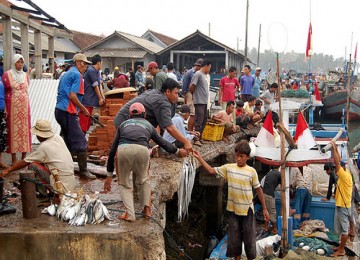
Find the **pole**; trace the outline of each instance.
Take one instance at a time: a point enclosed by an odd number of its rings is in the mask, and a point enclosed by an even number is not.
[[[259,60],[260,52],[260,48],[261,34],[261,23],[259,26],[259,34],[258,45],[258,49],[257,62],[257,66],[259,66]]]
[[[211,24],[209,21],[208,28],[208,35],[210,38],[211,32]]]
[[[285,135],[281,130],[280,134],[280,138],[281,142],[280,141],[281,163],[280,169],[281,177],[281,189],[280,193],[281,203],[282,227],[281,234],[281,251],[280,252],[283,256],[288,252],[288,215],[286,211],[286,207],[287,203],[286,198],[286,183],[285,160]],[[282,110],[281,99],[281,85],[280,72],[279,57],[279,53],[276,53],[277,76],[278,84],[278,90],[279,114],[279,122],[283,122]]]
[[[244,54],[245,58],[244,65],[247,65],[248,59],[248,14],[249,4],[249,0],[247,0],[246,9],[246,20],[245,37],[245,48],[244,52],[245,52]]]
[[[34,179],[35,177],[35,173],[31,171],[23,171],[18,174],[20,175],[21,193],[22,204],[23,216],[24,218],[31,219],[36,218],[38,213],[36,203],[36,188],[34,183],[25,180],[28,179]]]
[[[349,122],[350,104],[351,86],[351,54],[350,52],[349,64],[347,74],[348,75],[347,82],[347,98],[346,115],[346,119],[347,129],[349,132]]]

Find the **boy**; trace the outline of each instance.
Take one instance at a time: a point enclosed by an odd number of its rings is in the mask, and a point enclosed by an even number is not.
[[[256,190],[262,206],[265,221],[269,221],[269,214],[267,210],[262,190],[258,178],[256,170],[246,164],[251,151],[248,141],[242,141],[235,146],[236,159],[236,163],[228,164],[214,168],[207,164],[200,154],[196,151],[193,151],[194,156],[198,159],[207,172],[225,178],[228,183],[228,194],[227,209],[229,213],[229,218],[227,257],[234,257],[237,259],[241,259],[242,249],[242,241],[244,243],[247,259],[256,259],[256,246],[255,235],[256,231],[253,201],[253,196],[252,187]]]
[[[229,141],[228,136],[228,135],[233,134],[240,131],[240,130],[239,126],[233,124],[233,115],[235,108],[235,102],[233,101],[228,101],[226,106],[226,110],[222,110],[212,116],[212,121],[213,121],[217,123],[221,123],[225,124],[225,128],[223,137],[223,141],[225,141],[225,142]]]
[[[240,128],[247,129],[248,125],[248,124],[250,121],[250,117],[246,115],[246,114],[243,107],[244,107],[244,102],[241,100],[240,100],[236,102],[237,107],[235,113],[236,111],[236,126],[237,124]]]

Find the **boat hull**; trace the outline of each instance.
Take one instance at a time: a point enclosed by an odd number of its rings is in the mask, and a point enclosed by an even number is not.
[[[345,110],[346,112],[347,100],[347,90],[339,90],[330,93],[323,98],[324,110],[326,118],[334,118],[339,119],[342,115],[342,111]],[[356,91],[357,92],[352,92],[350,100],[349,121],[360,120],[360,92]]]

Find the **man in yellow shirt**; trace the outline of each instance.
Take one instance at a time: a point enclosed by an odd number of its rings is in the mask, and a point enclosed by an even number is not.
[[[331,255],[336,257],[345,255],[345,245],[347,241],[348,237],[348,233],[350,225],[351,213],[351,204],[353,185],[352,177],[350,172],[346,168],[344,163],[340,161],[340,156],[335,143],[331,142],[333,149],[333,155],[336,169],[336,173],[338,177],[336,193],[335,194],[336,209],[335,216],[335,230],[340,236],[340,245],[338,248],[334,248],[335,254]]]

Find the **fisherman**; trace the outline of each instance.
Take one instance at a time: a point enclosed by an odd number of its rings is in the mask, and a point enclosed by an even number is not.
[[[254,80],[254,84],[252,88],[252,96],[256,97],[256,99],[258,99],[260,95],[261,85],[261,79],[260,75],[262,70],[260,67],[258,67],[255,69]]]
[[[265,231],[269,232],[269,224],[271,221],[272,227],[272,232],[275,236],[278,232],[276,222],[276,212],[275,195],[275,191],[277,187],[281,184],[281,175],[279,171],[279,166],[274,166],[266,175],[266,176],[263,187],[264,198],[265,200],[266,206],[268,210],[270,218],[270,221],[265,221]]]
[[[242,249],[242,243],[244,243],[247,259],[256,259],[256,249],[255,232],[256,234],[255,218],[253,202],[253,193],[252,189],[255,189],[261,203],[263,210],[264,220],[269,221],[269,215],[262,190],[259,182],[257,173],[255,169],[247,165],[246,163],[249,158],[251,150],[248,142],[242,141],[235,146],[236,163],[226,164],[222,166],[213,168],[207,163],[197,151],[192,152],[197,159],[208,173],[223,177],[228,183],[228,195],[227,206],[229,227],[228,232],[227,257],[234,257],[237,259],[241,259]]]
[[[195,109],[195,131],[202,133],[205,127],[207,119],[207,114],[208,116],[207,110],[209,95],[209,84],[207,80],[207,76],[210,72],[211,66],[211,61],[204,59],[201,66],[201,69],[195,73],[192,79],[189,89],[193,96],[193,100]]]
[[[264,109],[266,113],[269,109],[270,111],[270,105],[276,102],[277,93],[278,89],[278,84],[276,83],[272,83],[270,87],[271,88],[267,90],[260,95],[260,99],[264,101]]]
[[[175,114],[175,115],[172,119],[173,124],[186,139],[193,142],[195,145],[202,146],[202,145],[199,141],[199,139],[200,133],[195,131],[190,131],[186,130],[184,121],[188,120],[190,115],[190,109],[188,105],[184,104],[183,104],[180,109],[179,113]],[[185,145],[184,144],[179,142],[172,136],[166,131],[165,130],[163,137],[163,138],[169,142],[174,144],[176,147],[181,148]]]
[[[138,92],[140,92],[140,95],[144,90],[145,92],[144,85],[144,78],[142,72],[142,67],[141,65],[137,65],[137,70],[135,74],[135,83],[137,87]]]
[[[163,84],[168,77],[166,73],[163,71],[159,71],[158,64],[154,61],[153,61],[148,64],[147,70],[153,77],[154,85],[154,89],[160,90],[161,89]]]
[[[335,169],[336,169],[334,164],[332,163],[326,163],[324,166],[324,171],[325,169],[326,173],[329,177],[329,182],[328,187],[327,196],[323,198],[321,198],[321,201],[326,202],[330,200],[332,196],[333,192],[332,189],[334,184],[336,190],[336,180],[334,174]]]
[[[240,86],[239,82],[236,77],[237,71],[236,67],[231,67],[230,66],[229,71],[228,75],[223,77],[220,81],[219,86],[220,86],[219,91],[219,105],[221,105],[224,110],[226,109],[228,100],[229,101],[235,101],[235,91],[239,91],[238,90]]]
[[[58,190],[59,188],[55,183],[55,175],[57,174],[60,180],[62,192],[66,193],[74,191],[76,183],[75,181],[73,161],[70,153],[65,144],[64,140],[58,135],[53,132],[51,124],[48,120],[39,119],[31,130],[32,134],[36,135],[40,143],[39,147],[24,159],[5,169],[0,173],[0,177],[4,177],[9,173],[29,166],[29,169],[34,171],[37,178],[39,178],[42,183],[49,184],[53,189]],[[47,195],[45,189],[38,189],[43,195]]]
[[[188,122],[188,130],[193,132],[194,128],[194,123],[195,109],[193,101],[193,96],[189,88],[193,77],[195,73],[199,70],[200,70],[203,60],[204,59],[198,59],[195,63],[192,69],[188,70],[185,74],[184,76],[182,89],[182,93],[185,99],[185,104],[187,104],[190,108],[190,116]]]
[[[345,245],[347,241],[348,237],[348,233],[350,225],[351,215],[351,203],[352,197],[353,183],[352,176],[348,169],[346,169],[345,164],[340,162],[340,156],[335,143],[332,140],[331,142],[333,149],[333,154],[334,162],[336,169],[336,173],[338,177],[337,186],[335,196],[336,211],[335,214],[335,231],[340,237],[340,246],[333,249],[336,251],[332,256],[336,257],[345,255]]]
[[[236,125],[234,125],[233,119],[233,115],[235,108],[235,102],[233,101],[228,101],[227,103],[226,110],[222,110],[218,112],[212,116],[212,120],[217,123],[221,123],[226,125],[225,126],[223,137],[223,142],[224,140],[226,142],[230,140],[227,138],[229,134],[230,135],[240,131],[240,127]]]
[[[251,68],[249,65],[245,65],[243,71],[244,69],[244,74],[240,79],[240,97],[242,101],[246,102],[252,94],[252,89],[254,85],[255,81],[254,77],[250,74],[251,70]]]
[[[192,149],[191,142],[184,137],[177,129],[172,122],[171,119],[173,115],[171,113],[171,108],[172,104],[175,104],[178,98],[178,94],[180,87],[179,83],[169,78],[167,78],[162,86],[161,90],[155,89],[144,92],[143,94],[131,100],[124,105],[119,111],[114,119],[114,123],[117,128],[119,127],[121,123],[128,119],[129,119],[129,109],[132,104],[136,102],[142,103],[145,108],[146,112],[146,118],[155,128],[159,125],[161,129],[166,129],[176,140],[184,144],[184,148],[189,151]]]
[[[246,113],[243,107],[244,107],[244,103],[242,100],[238,100],[236,103],[236,125],[243,129],[247,129],[248,127],[248,123],[250,122],[250,118]]]
[[[307,166],[303,166],[302,171],[298,168],[292,168],[292,173],[294,177],[294,182],[293,186],[296,190],[295,197],[295,209],[296,211],[294,215],[294,229],[300,229],[300,222],[310,219],[311,205],[312,197],[311,190],[312,192],[312,185],[313,175],[310,168]]]
[[[105,104],[105,98],[103,92],[99,75],[99,71],[102,66],[102,60],[100,55],[94,55],[91,60],[93,66],[89,66],[84,76],[84,95],[81,102],[85,107],[88,111],[91,116],[94,107],[97,108]],[[79,120],[82,131],[86,134],[89,129],[91,125],[92,120],[90,116],[86,116],[82,113],[79,113]]]
[[[121,124],[117,130],[109,155],[107,165],[108,176],[105,181],[104,186],[104,191],[107,192],[111,190],[111,185],[114,168],[114,158],[117,153],[117,167],[119,170],[120,195],[126,209],[125,213],[117,218],[132,222],[136,220],[135,215],[133,199],[132,184],[129,179],[130,173],[132,170],[136,185],[139,189],[139,196],[140,202],[143,207],[143,213],[145,218],[151,218],[151,186],[149,172],[148,174],[150,159],[149,150],[149,140],[151,139],[168,152],[175,154],[179,157],[185,157],[187,154],[186,150],[178,148],[161,137],[156,130],[145,118],[146,115],[145,108],[141,103],[136,102],[131,105],[129,109],[130,118]]]
[[[61,134],[70,152],[77,156],[81,176],[91,179],[96,179],[96,177],[87,170],[87,143],[85,136],[80,127],[78,113],[80,109],[84,116],[90,116],[89,112],[81,102],[84,92],[84,84],[82,75],[86,70],[88,65],[93,63],[89,62],[85,55],[79,53],[74,55],[73,59],[75,64],[68,72],[61,77],[58,88],[57,101],[55,111],[55,116],[56,120],[61,127]]]

